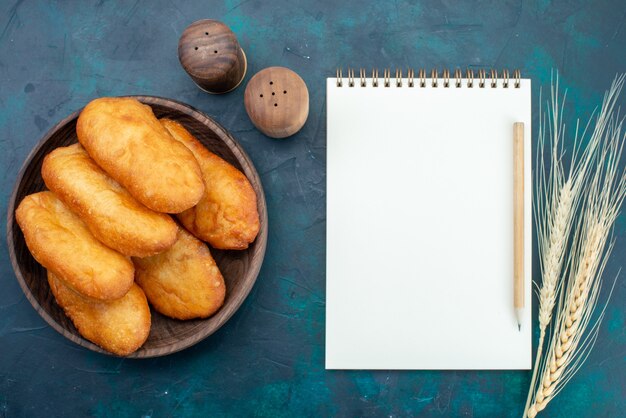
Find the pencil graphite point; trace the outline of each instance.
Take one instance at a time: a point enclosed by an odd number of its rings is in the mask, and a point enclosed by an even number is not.
[[[518,326],[518,331],[522,332],[521,331],[521,326],[523,313],[523,309],[520,308],[516,308],[515,310],[516,318]]]

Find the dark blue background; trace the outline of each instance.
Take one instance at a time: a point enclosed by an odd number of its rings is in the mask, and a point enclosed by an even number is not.
[[[569,91],[569,112],[585,116],[597,105],[615,73],[626,70],[626,4],[622,1],[380,1],[368,3],[356,0],[206,1],[2,1],[0,8],[0,127],[1,209],[3,213],[18,170],[32,146],[54,123],[99,95],[148,94],[175,98],[203,110],[231,131],[249,153],[262,176],[269,206],[270,230],[268,253],[257,284],[242,308],[219,332],[189,350],[161,359],[131,361],[94,354],[67,341],[44,323],[20,292],[2,239],[0,245],[0,417],[29,416],[268,416],[421,416],[521,417],[530,373],[521,371],[485,372],[446,371],[384,372],[324,371],[325,245],[325,77],[333,75],[335,67],[431,67],[520,68],[534,83],[535,135],[540,86],[549,86],[551,68],[558,68]],[[297,71],[309,85],[311,114],[302,132],[287,140],[271,140],[254,129],[243,108],[244,86],[222,97],[201,93],[181,69],[176,55],[178,38],[186,26],[200,18],[222,19],[235,31],[250,61],[246,80],[265,66],[282,65]],[[624,306],[625,280],[619,279],[595,348],[583,369],[542,415],[549,417],[614,417],[626,410]],[[614,254],[605,271],[612,279],[624,261],[626,216],[621,215],[616,224]],[[381,146],[392,143],[394,138],[381,138]]]

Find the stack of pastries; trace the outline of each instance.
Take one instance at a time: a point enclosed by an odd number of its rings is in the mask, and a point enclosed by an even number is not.
[[[226,285],[207,244],[219,249],[243,250],[255,240],[260,228],[256,194],[246,176],[221,158],[208,150],[179,123],[168,119],[157,119],[149,107],[132,98],[100,98],[89,103],[80,114],[76,128],[79,143],[55,149],[45,157],[41,173],[48,190],[24,197],[16,211],[16,218],[32,256],[47,269],[50,288],[57,302],[72,321],[81,335],[109,352],[122,356],[130,354],[142,346],[150,333],[151,317],[149,303],[158,312],[176,319],[207,318],[219,310],[225,299]]]

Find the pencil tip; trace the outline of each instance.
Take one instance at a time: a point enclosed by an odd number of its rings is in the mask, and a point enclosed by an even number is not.
[[[522,332],[521,331],[521,324],[518,323],[518,331]]]

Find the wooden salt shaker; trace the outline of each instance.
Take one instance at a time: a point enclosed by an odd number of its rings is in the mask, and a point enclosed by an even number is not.
[[[275,138],[284,138],[292,135],[299,131],[307,120],[309,108],[309,96],[307,87],[301,77],[290,69],[282,67],[270,67],[260,71],[251,78],[247,85],[244,97],[245,108],[253,124],[266,135]]]
[[[198,87],[209,93],[215,94],[226,93],[236,88],[241,82],[245,76],[247,65],[246,57],[235,35],[227,25],[215,20],[205,19],[196,21],[186,28],[179,41],[178,52],[180,63]]]

